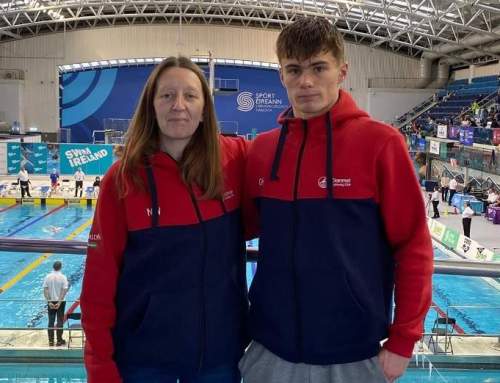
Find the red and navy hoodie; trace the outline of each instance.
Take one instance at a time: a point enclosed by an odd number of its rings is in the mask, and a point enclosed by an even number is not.
[[[139,171],[146,186],[146,191],[133,189],[125,198],[119,198],[116,185],[117,164],[113,165],[103,180],[90,236],[81,300],[83,325],[87,339],[84,356],[89,383],[112,383],[121,381],[119,371],[121,366],[156,367],[171,370],[173,374],[187,374],[204,371],[218,366],[236,364],[242,355],[247,342],[245,319],[247,312],[247,301],[245,271],[246,261],[240,207],[246,149],[246,143],[240,139],[220,137],[224,184],[223,201],[202,199],[202,191],[196,187],[188,187],[183,183],[176,160],[161,151],[150,157]]]
[[[407,357],[411,356],[414,344],[421,336],[423,321],[430,305],[433,256],[431,241],[427,226],[422,196],[402,137],[395,129],[372,119],[357,107],[348,93],[340,90],[340,97],[328,113],[306,120],[294,118],[291,108],[278,117],[282,127],[259,135],[249,149],[245,190],[248,194],[245,203],[250,237],[260,233],[258,267],[249,293],[250,305],[249,327],[251,337],[282,358],[290,362],[325,365],[352,362],[372,357],[380,351],[380,341],[388,337],[385,347],[392,352]],[[395,316],[392,320],[392,301],[395,286]]]

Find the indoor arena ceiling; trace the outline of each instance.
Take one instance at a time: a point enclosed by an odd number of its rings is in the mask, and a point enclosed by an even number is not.
[[[120,0],[20,0],[12,1],[0,0],[0,43],[45,34],[89,28],[108,27],[138,24],[210,24],[279,29],[295,19],[304,16],[325,16],[335,23],[349,41],[386,49],[414,57],[444,58],[453,64],[483,63],[498,60],[500,56],[500,0],[339,0],[335,1],[261,0],[215,0],[185,1],[163,0],[156,1]]]

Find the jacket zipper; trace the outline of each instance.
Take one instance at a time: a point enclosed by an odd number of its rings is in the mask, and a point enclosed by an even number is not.
[[[297,163],[294,184],[293,197],[294,205],[293,203],[294,214],[292,230],[293,246],[291,254],[292,280],[293,295],[295,300],[296,330],[296,339],[299,356],[299,359],[302,360],[303,346],[301,319],[300,312],[301,314],[300,303],[298,296],[297,280],[298,280],[296,265],[297,232],[298,218],[298,210],[296,202],[298,195],[298,189],[301,167],[302,159],[307,139],[308,130],[307,127],[307,121],[303,120],[303,137],[298,157]]]
[[[201,334],[199,362],[198,367],[201,372],[201,368],[202,370],[205,355],[206,341],[206,310],[205,303],[206,299],[205,294],[205,273],[206,263],[207,241],[207,237],[206,228],[197,202],[194,194],[191,188],[189,188],[189,193],[198,219],[202,228],[202,265],[200,277],[201,283],[201,304],[200,327]]]

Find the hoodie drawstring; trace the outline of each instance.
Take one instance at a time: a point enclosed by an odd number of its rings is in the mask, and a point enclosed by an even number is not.
[[[271,170],[271,175],[270,177],[272,181],[275,181],[279,179],[278,174],[277,175],[279,168],[281,159],[284,146],[286,140],[286,136],[288,133],[288,126],[287,122],[285,122],[282,127],[280,131],[280,134]]]
[[[151,227],[158,227],[158,220],[159,216],[158,211],[158,204],[157,191],[154,176],[152,165],[148,158],[145,161],[145,167],[149,189],[151,196],[151,208],[152,206],[151,215]]]
[[[327,195],[329,199],[333,199],[333,142],[332,144],[333,136],[333,130],[330,117],[330,111],[325,115],[326,119],[326,175]],[[288,126],[286,121],[281,129],[271,170],[271,180],[275,181],[279,179],[278,174],[281,159],[287,134],[288,134]]]
[[[328,198],[332,199],[333,197],[333,155],[332,151],[333,147],[332,141],[333,135],[333,131],[330,116],[330,111],[326,115],[326,157],[326,166],[327,188]]]

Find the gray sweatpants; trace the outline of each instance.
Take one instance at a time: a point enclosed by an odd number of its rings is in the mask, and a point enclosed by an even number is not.
[[[378,356],[357,362],[322,366],[322,365],[297,364],[288,362],[280,358],[272,353],[263,346],[256,342],[252,343],[239,363],[239,367],[243,378],[243,383],[387,383],[378,360]]]

